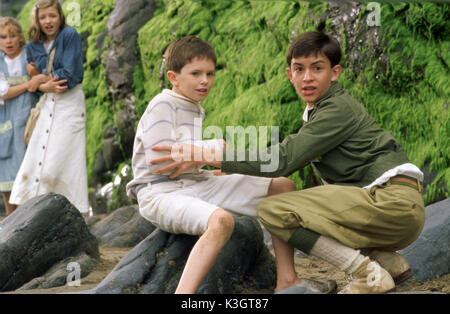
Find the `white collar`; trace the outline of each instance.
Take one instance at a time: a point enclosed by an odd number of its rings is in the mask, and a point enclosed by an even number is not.
[[[313,109],[314,107],[314,106],[311,108],[308,107],[308,105],[306,105],[305,110],[302,117],[305,122],[308,122],[308,115],[309,111]]]

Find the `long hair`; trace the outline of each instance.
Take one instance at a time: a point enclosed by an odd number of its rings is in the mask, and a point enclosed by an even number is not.
[[[65,17],[61,5],[58,0],[38,0],[32,10],[32,14],[31,19],[32,21],[28,33],[29,40],[33,42],[46,42],[47,38],[46,34],[42,30],[39,23],[39,10],[51,7],[56,7],[58,11],[60,18],[60,31],[66,26]]]
[[[16,18],[10,17],[0,17],[0,28],[8,28],[9,33],[10,32],[15,32],[16,34],[20,39],[20,47],[22,48],[24,47],[26,43],[22,29],[22,28],[19,22]]]

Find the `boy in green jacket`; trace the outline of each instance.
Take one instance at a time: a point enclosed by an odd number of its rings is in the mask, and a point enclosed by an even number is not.
[[[277,267],[277,291],[295,285],[304,286],[301,279],[297,278],[294,267],[294,248],[328,261],[353,278],[339,293],[383,293],[394,289],[395,285],[409,278],[412,273],[406,260],[395,251],[406,247],[418,238],[424,224],[424,206],[422,194],[423,172],[411,163],[400,145],[390,132],[383,131],[356,100],[337,83],[341,70],[340,62],[341,50],[337,40],[321,32],[307,32],[294,39],[287,52],[287,74],[298,94],[307,104],[303,117],[305,123],[297,134],[291,134],[280,144],[271,148],[278,160],[277,170],[270,172],[261,171],[263,165],[267,165],[270,161],[255,160],[236,161],[237,152],[224,152],[221,160],[182,161],[169,155],[151,162],[157,163],[169,160],[178,160],[159,170],[163,172],[177,168],[172,175],[173,178],[192,165],[207,164],[219,167],[224,172],[273,177],[288,176],[311,162],[325,185],[269,197],[262,201],[258,208],[258,217],[272,235]],[[170,151],[172,147],[160,146],[153,149]],[[204,156],[213,156],[211,151],[204,151]]]

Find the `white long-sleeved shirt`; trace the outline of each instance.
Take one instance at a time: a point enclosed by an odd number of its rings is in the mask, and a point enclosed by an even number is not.
[[[136,132],[132,158],[133,180],[128,183],[127,188],[127,193],[129,197],[135,197],[139,187],[155,181],[163,180],[168,178],[169,173],[160,174],[156,174],[155,170],[169,164],[165,163],[155,165],[151,165],[150,160],[167,155],[167,152],[152,151],[152,147],[156,145],[170,145],[187,143],[191,143],[199,146],[213,148],[217,150],[222,150],[222,143],[218,140],[202,140],[202,123],[205,117],[205,112],[200,104],[178,94],[171,90],[166,89],[152,99],[140,120]],[[182,173],[179,178],[187,177],[200,180],[206,176],[200,166]]]

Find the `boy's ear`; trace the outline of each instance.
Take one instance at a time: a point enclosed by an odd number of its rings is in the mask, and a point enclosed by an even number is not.
[[[177,86],[177,76],[175,72],[171,70],[167,72],[167,77],[172,85],[173,86]]]
[[[292,82],[292,73],[290,67],[289,67],[287,68],[286,69],[286,73],[290,81]]]
[[[331,81],[333,82],[337,81],[341,73],[342,69],[342,67],[338,64],[336,65],[332,68],[332,76]]]

